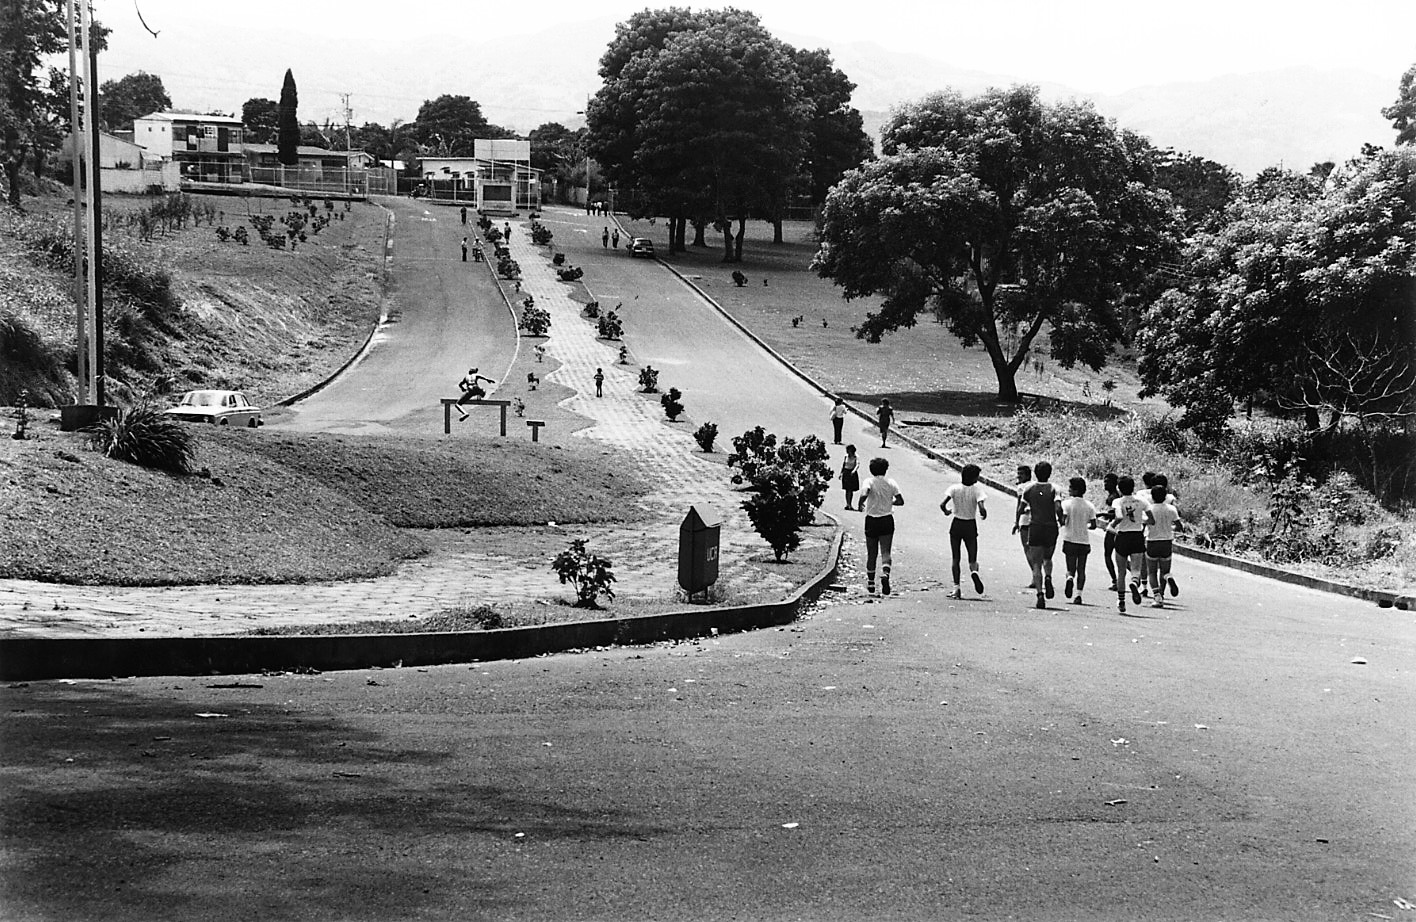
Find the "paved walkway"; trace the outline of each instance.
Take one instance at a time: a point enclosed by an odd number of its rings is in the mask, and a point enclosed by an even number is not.
[[[471,530],[427,533],[433,553],[403,565],[392,576],[341,583],[159,587],[95,587],[0,579],[0,636],[209,636],[241,633],[260,627],[430,616],[456,606],[573,597],[544,560],[515,559],[488,553]],[[724,517],[718,591],[789,593],[792,584],[746,561],[771,552],[752,530],[723,466],[703,457],[690,433],[667,424],[657,399],[638,393],[638,367],[616,365],[619,344],[598,340],[596,327],[580,315],[581,307],[557,278],[544,249],[531,244],[525,224],[514,228],[509,247],[524,272],[521,289],[551,314],[552,325],[546,353],[562,365],[546,378],[577,391],[562,405],[597,422],[576,435],[601,443],[655,477],[660,486],[641,501],[649,515],[648,523],[568,531],[590,537],[592,550],[614,561],[617,597],[671,599],[676,591],[678,527],[691,504],[708,503]],[[593,397],[595,368],[605,369],[604,398]]]

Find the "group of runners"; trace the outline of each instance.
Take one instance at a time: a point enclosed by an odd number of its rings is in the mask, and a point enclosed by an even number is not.
[[[1148,596],[1153,607],[1164,608],[1167,595],[1174,599],[1180,590],[1171,573],[1174,534],[1181,521],[1165,474],[1145,473],[1139,491],[1133,476],[1108,474],[1102,482],[1107,496],[1100,510],[1086,496],[1088,485],[1083,477],[1070,477],[1065,497],[1051,481],[1052,463],[1042,460],[1033,466],[1019,465],[1012,531],[1018,535],[1033,578],[1028,587],[1036,592],[1036,607],[1043,610],[1054,596],[1053,559],[1060,540],[1066,569],[1064,595],[1074,604],[1083,604],[1093,530],[1102,529],[1104,560],[1121,614],[1127,611],[1127,593],[1136,607]],[[899,484],[887,476],[889,461],[878,457],[869,462],[870,477],[861,485],[854,446],[848,446],[840,474],[848,510],[865,512],[867,592],[875,594],[877,571],[881,593],[890,595],[891,552],[894,530],[893,507],[905,504]],[[949,534],[953,588],[949,598],[962,599],[962,563],[966,553],[969,576],[976,594],[985,593],[978,561],[978,523],[989,517],[978,464],[964,465],[959,482],[950,485],[939,507],[951,519]],[[852,505],[856,493],[860,493],[859,505]]]

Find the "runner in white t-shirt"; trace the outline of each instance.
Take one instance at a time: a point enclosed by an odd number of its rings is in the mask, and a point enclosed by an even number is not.
[[[978,569],[977,552],[977,522],[987,518],[986,498],[978,481],[981,472],[978,465],[968,464],[961,470],[961,482],[951,485],[940,505],[941,512],[954,517],[950,527],[951,569],[954,587],[950,598],[961,599],[960,578],[961,574],[960,557],[960,545],[964,544],[968,553],[970,574],[976,592],[982,596],[984,588]]]
[[[1143,498],[1134,495],[1135,479],[1129,475],[1118,477],[1118,491],[1122,495],[1112,503],[1112,513],[1115,523],[1116,540],[1115,549],[1116,566],[1118,573],[1118,612],[1126,612],[1125,594],[1129,587],[1134,604],[1139,605],[1141,597],[1140,577],[1142,562],[1145,552],[1145,512],[1150,506]]]
[[[1149,565],[1149,577],[1153,600],[1152,607],[1163,608],[1165,589],[1170,588],[1172,597],[1178,595],[1178,586],[1170,575],[1173,552],[1173,542],[1176,526],[1180,523],[1180,518],[1165,485],[1157,484],[1151,491],[1152,502],[1144,517],[1148,530],[1146,545],[1146,555]]]
[[[891,552],[895,524],[892,507],[904,505],[904,499],[897,482],[885,476],[889,466],[888,460],[876,456],[869,463],[870,476],[863,487],[859,506],[865,514],[865,535],[867,551],[867,591],[874,594],[877,559],[881,566],[881,591],[885,596],[891,593],[890,579],[892,560]]]
[[[1090,549],[1090,529],[1096,526],[1097,511],[1091,502],[1085,499],[1086,483],[1082,477],[1072,477],[1069,481],[1069,498],[1062,502],[1063,522],[1062,540],[1067,576],[1063,594],[1075,604],[1082,604],[1082,593],[1086,580],[1086,565]]]

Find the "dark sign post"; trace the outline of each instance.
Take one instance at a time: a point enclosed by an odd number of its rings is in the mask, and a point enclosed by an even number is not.
[[[682,522],[680,529],[678,582],[692,601],[695,594],[702,591],[707,602],[707,590],[716,580],[718,575],[719,541],[722,518],[713,507],[705,505],[693,505]]]

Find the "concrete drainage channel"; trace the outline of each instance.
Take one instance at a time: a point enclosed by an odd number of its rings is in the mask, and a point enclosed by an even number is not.
[[[613,618],[472,632],[438,633],[140,638],[0,638],[0,681],[24,681],[69,678],[105,678],[140,676],[247,674],[268,670],[338,670],[399,665],[410,667],[522,658],[597,647],[643,644],[751,630],[790,623],[835,580],[839,567],[844,530],[838,523],[825,566],[811,581],[780,602],[747,606],[706,608],[628,618]]]

